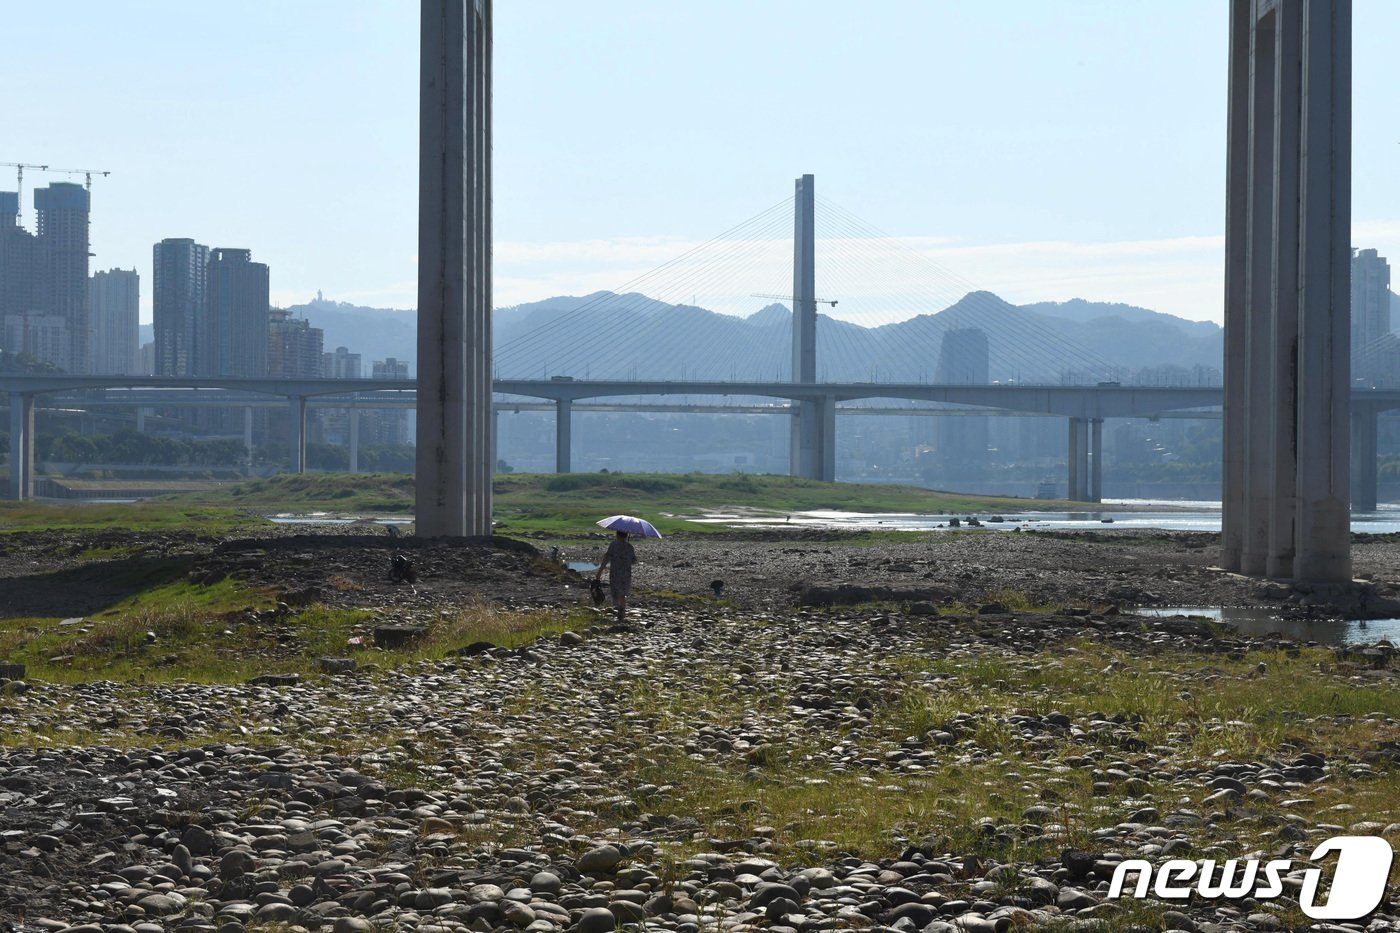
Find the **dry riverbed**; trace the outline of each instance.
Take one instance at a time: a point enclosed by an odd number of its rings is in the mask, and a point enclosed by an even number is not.
[[[796,533],[683,536],[638,543],[637,602],[624,625],[592,609],[582,582],[550,557],[587,561],[602,552],[603,537],[431,544],[354,526],[313,534],[287,528],[231,539],[180,532],[42,532],[0,536],[0,663],[24,659],[30,670],[0,696],[0,930],[222,930],[608,930],[633,923],[654,930],[1289,930],[1310,928],[1296,901],[1307,854],[1323,839],[1346,832],[1400,838],[1400,662],[1390,647],[1338,649],[1236,634],[1196,620],[1133,616],[1133,605],[1259,605],[1303,617],[1328,614],[1323,595],[1382,608],[1400,580],[1400,544],[1373,538],[1357,543],[1357,569],[1374,580],[1360,591],[1318,595],[1215,571],[1217,537],[1189,534],[959,532],[927,535]],[[1281,898],[1109,900],[1107,882],[1122,859],[1293,858]],[[1394,885],[1376,915],[1338,929],[1400,930]],[[421,575],[413,587],[386,579],[391,549],[401,546]]]

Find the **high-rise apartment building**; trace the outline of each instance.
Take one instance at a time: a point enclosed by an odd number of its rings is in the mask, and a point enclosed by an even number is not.
[[[46,272],[44,289],[45,309],[49,314],[64,319],[68,329],[68,352],[66,361],[52,360],[71,373],[89,373],[92,362],[92,325],[88,300],[90,195],[83,186],[71,183],[53,183],[35,190],[36,233]]]
[[[408,376],[408,361],[400,361],[392,357],[382,361],[372,361],[372,379],[406,380]]]
[[[141,375],[142,365],[139,341],[139,276],[136,270],[113,269],[93,273],[89,285],[89,299],[93,332],[92,342],[93,374]]]
[[[322,329],[311,327],[308,319],[291,317],[289,310],[275,308],[270,311],[268,328],[267,375],[308,378],[317,378],[323,374],[323,356],[330,356],[323,353],[324,334]]]
[[[207,349],[204,345],[207,316],[206,298],[209,248],[188,238],[167,238],[154,245],[153,253],[153,295],[154,357],[155,375],[187,376],[213,373],[207,366]]]
[[[334,353],[324,353],[323,373],[327,378],[344,379],[361,379],[361,354],[349,352],[347,347],[336,347]]]
[[[400,411],[376,411],[367,414],[365,424],[368,444],[378,446],[401,446],[409,443],[408,413]],[[373,361],[371,370],[373,379],[394,380],[403,380],[408,378],[408,363],[391,357],[381,361]]]
[[[267,359],[270,303],[270,282],[268,265],[252,262],[251,251],[243,249],[215,248],[210,252],[207,283],[207,319],[211,337],[209,344],[212,368],[207,375],[262,376],[267,373]]]
[[[1351,266],[1351,329],[1353,353],[1373,343],[1390,331],[1390,269],[1387,261],[1374,249],[1353,250]]]
[[[986,384],[989,380],[989,342],[986,332],[978,328],[953,329],[943,334],[935,375],[935,383],[951,385]],[[989,437],[988,418],[980,415],[949,415],[936,418],[938,457],[946,463],[980,462],[986,456]]]
[[[31,234],[18,224],[19,196],[14,192],[0,192],[0,324],[7,351],[27,353],[71,373],[87,373],[91,364],[92,327],[88,297],[89,242],[88,238],[89,194],[81,185],[57,183],[35,190],[36,232]]]
[[[0,321],[9,316],[38,313],[42,307],[38,296],[40,264],[37,239],[18,224],[19,196],[14,192],[0,192]]]

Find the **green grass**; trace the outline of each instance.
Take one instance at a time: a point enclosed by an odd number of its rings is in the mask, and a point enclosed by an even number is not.
[[[1282,651],[1253,651],[1237,661],[1218,655],[1166,654],[1144,658],[1091,642],[1057,648],[1057,663],[1044,665],[1036,656],[985,656],[952,660],[911,656],[893,659],[904,681],[900,703],[881,710],[880,724],[892,735],[921,734],[946,722],[956,711],[984,710],[1042,715],[1061,711],[1079,723],[1092,712],[1138,718],[1137,735],[1150,746],[1171,745],[1183,760],[1201,764],[1224,753],[1241,758],[1260,757],[1288,744],[1329,754],[1341,754],[1375,741],[1385,728],[1375,717],[1400,718],[1400,692],[1388,685],[1353,681],[1350,669],[1338,669],[1329,650],[1304,650],[1295,658]]]
[[[591,530],[597,518],[620,512],[645,515],[664,532],[720,530],[722,526],[702,525],[685,520],[706,512],[731,509],[752,510],[779,518],[791,512],[824,509],[864,512],[912,512],[956,515],[1006,513],[1065,505],[1038,500],[964,495],[903,486],[819,482],[783,476],[740,474],[644,474],[586,473],[578,474],[501,474],[493,482],[497,526],[506,532],[574,533]],[[254,527],[266,521],[259,516],[279,512],[321,512],[368,515],[411,514],[414,507],[413,476],[406,474],[315,474],[286,474],[128,504],[68,503],[0,503],[0,531],[108,528],[149,531],[192,528],[217,533]],[[871,545],[891,539],[895,532],[867,532]]]
[[[593,616],[581,611],[508,612],[479,601],[431,623],[424,638],[392,651],[373,649],[369,631],[372,611],[311,605],[276,618],[249,613],[271,609],[275,602],[272,592],[250,588],[228,578],[208,586],[169,577],[170,566],[151,572],[150,586],[86,618],[82,625],[65,625],[57,618],[0,619],[0,658],[27,665],[30,677],[57,682],[104,680],[131,682],[193,681],[202,682],[240,682],[261,673],[318,674],[321,656],[354,657],[387,668],[446,656],[470,642],[487,641],[509,648],[588,625]]]
[[[688,474],[679,475],[590,473],[559,475],[506,475],[495,478],[495,514],[506,528],[560,532],[587,530],[597,518],[619,512],[644,515],[664,532],[707,528],[684,520],[704,512],[737,509],[761,510],[777,516],[816,508],[863,512],[985,513],[993,511],[1008,512],[1045,506],[1030,500],[960,495],[911,487],[846,483],[826,483],[783,476]]]
[[[768,510],[776,515],[818,508],[871,512],[900,511],[962,513],[1011,512],[1048,505],[1040,501],[943,493],[913,487],[819,482],[782,476],[757,475],[580,473],[576,474],[504,474],[496,476],[493,487],[496,520],[506,530],[567,531],[589,530],[599,517],[620,512],[647,515],[662,531],[705,529],[684,519],[705,511],[731,508]],[[265,511],[321,511],[355,513],[411,513],[413,506],[413,477],[402,474],[285,474],[208,491],[166,497],[162,503],[191,503]]]
[[[161,500],[135,503],[41,502],[0,501],[0,533],[45,530],[108,530],[141,531],[196,530],[213,534],[221,534],[265,524],[263,519],[231,507]]]
[[[229,505],[260,511],[319,511],[369,513],[412,514],[414,506],[414,478],[408,474],[353,474],[311,473],[307,474],[281,474],[268,478],[239,483],[216,490],[187,493],[169,497],[170,501],[193,501],[216,505]]]

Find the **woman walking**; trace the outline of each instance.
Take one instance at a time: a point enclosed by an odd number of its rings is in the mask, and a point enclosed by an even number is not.
[[[600,581],[604,569],[609,567],[609,582],[616,610],[618,623],[625,620],[626,598],[630,595],[632,566],[637,562],[636,554],[626,531],[618,530],[614,539],[609,545],[600,563],[595,579]]]

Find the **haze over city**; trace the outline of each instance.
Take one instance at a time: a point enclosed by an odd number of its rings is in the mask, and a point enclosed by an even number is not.
[[[1222,283],[1226,20],[1219,3],[1019,2],[995,5],[889,1],[860,8],[833,2],[662,4],[622,1],[593,6],[560,2],[500,4],[495,30],[495,303],[499,306],[614,287],[788,196],[793,176],[813,171],[826,198],[914,246],[949,270],[1016,303],[1076,298],[1124,302],[1193,319],[1220,321]],[[270,266],[273,303],[295,305],[323,290],[329,299],[380,307],[415,306],[418,15],[413,5],[253,2],[225,8],[151,1],[133,4],[76,3],[68,7],[57,43],[52,11],[33,3],[7,11],[7,141],[0,159],[111,170],[93,188],[92,269],[135,268],[149,281],[152,244],[169,236],[246,249]],[[1400,7],[1382,0],[1356,0],[1354,243],[1400,256],[1400,185],[1393,168],[1400,136],[1391,91],[1399,75],[1388,37],[1400,30]],[[859,294],[849,294],[838,314],[859,315]],[[33,174],[25,188],[74,178]],[[142,287],[142,321],[151,319],[151,288]]]

